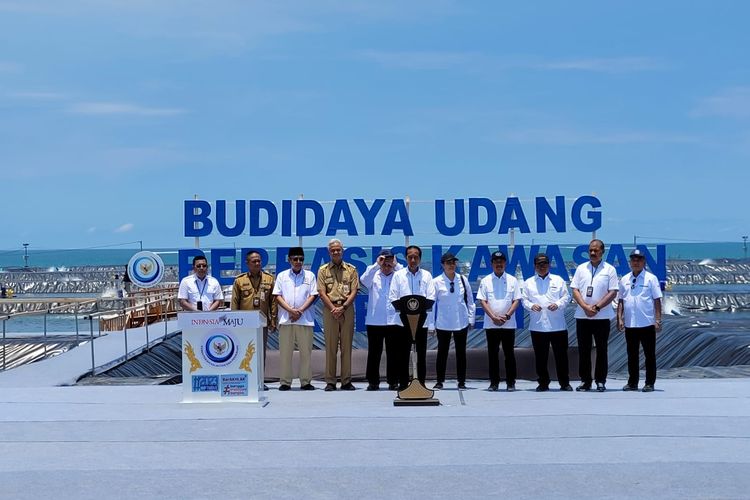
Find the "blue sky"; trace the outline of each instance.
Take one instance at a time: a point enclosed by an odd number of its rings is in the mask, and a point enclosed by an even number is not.
[[[628,242],[638,233],[644,242],[697,241],[740,241],[750,230],[747,189],[750,184],[750,30],[750,3],[742,1],[696,2],[369,2],[329,1],[307,2],[84,0],[57,1],[0,1],[0,167],[5,213],[0,249],[15,249],[28,241],[33,248],[79,248],[141,240],[146,247],[189,247],[194,241],[182,235],[182,202],[196,194],[207,200],[310,198],[323,201],[339,198],[493,198],[596,194],[602,200],[604,223],[598,235],[608,241]],[[234,239],[204,238],[205,246],[289,245],[297,238]],[[435,234],[429,214],[413,240],[422,244],[452,242]],[[525,236],[525,241],[585,242],[588,235],[570,233]]]

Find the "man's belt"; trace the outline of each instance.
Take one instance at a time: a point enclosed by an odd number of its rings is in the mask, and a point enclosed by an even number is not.
[[[345,301],[346,300],[338,300],[336,301],[332,301],[333,304],[337,306],[341,306],[344,305]]]

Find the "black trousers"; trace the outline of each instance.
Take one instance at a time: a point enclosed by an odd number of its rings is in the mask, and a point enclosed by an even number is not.
[[[579,376],[582,383],[588,384],[592,384],[592,371],[591,362],[592,340],[596,342],[596,360],[594,372],[594,380],[598,383],[606,383],[608,368],[608,342],[610,331],[610,319],[576,319],[576,330],[579,352]]]
[[[516,380],[517,372],[515,355],[514,351],[515,337],[515,329],[507,328],[501,329],[485,329],[488,350],[489,364],[489,378],[491,384],[499,384],[500,380],[499,357],[499,348],[501,343],[505,360],[505,365],[507,384],[514,385]]]
[[[436,329],[438,341],[438,347],[436,363],[437,382],[444,382],[451,337],[453,335],[456,357],[457,382],[464,383],[466,379],[466,348],[468,327],[457,331],[453,331]]]
[[[547,365],[548,361],[550,344],[553,351],[558,381],[561,387],[569,385],[568,346],[568,334],[567,330],[553,332],[539,332],[531,331],[532,344],[534,349],[536,370],[538,377],[539,386],[548,387],[550,382],[550,377]]]
[[[378,386],[380,382],[380,362],[382,355],[384,342],[386,353],[386,380],[389,385],[398,384],[398,362],[401,356],[399,338],[402,328],[396,325],[367,325],[368,349],[366,368],[366,377],[370,385]]]
[[[628,360],[628,371],[629,375],[628,382],[629,385],[637,386],[639,381],[639,348],[642,344],[645,361],[646,377],[645,384],[654,386],[656,378],[656,355],[655,351],[656,341],[656,334],[655,325],[650,326],[639,328],[625,328],[625,332]]]
[[[417,331],[415,341],[412,341],[412,336],[407,326],[402,328],[401,336],[401,360],[399,364],[398,377],[400,386],[405,387],[409,382],[409,372],[412,347],[416,341],[417,361],[417,379],[424,385],[426,378],[426,361],[427,339],[427,328],[422,328]]]

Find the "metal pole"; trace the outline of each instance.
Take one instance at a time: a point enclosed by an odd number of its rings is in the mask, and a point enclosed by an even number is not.
[[[44,356],[46,359],[47,351],[47,319],[49,312],[49,305],[47,305],[47,310],[44,315],[43,325],[44,324],[43,330],[44,344]]]
[[[592,231],[592,240],[597,239],[596,232],[596,230]],[[592,192],[592,196],[596,196],[595,192]]]
[[[405,205],[406,209],[407,217],[409,216],[410,208],[410,198],[407,194],[407,196],[405,196]],[[410,241],[409,236],[405,234],[405,245],[407,248],[410,244]]]
[[[298,247],[303,247],[303,237],[300,235],[298,235],[299,241]],[[300,194],[298,200],[302,200],[304,198],[304,194]]]
[[[76,339],[76,343],[78,343],[79,339],[79,330],[78,319],[79,303],[76,303],[75,311],[74,313],[75,323]]]
[[[124,337],[125,347],[125,360],[129,359],[128,358],[128,335],[127,326],[127,322],[126,320],[123,326]],[[123,309],[123,315],[125,318],[125,312]]]
[[[199,237],[196,236],[194,240],[195,249],[200,248],[200,244]],[[194,221],[193,225],[193,229],[198,229],[198,222]],[[198,215],[198,208],[194,208],[193,211],[193,215]],[[199,199],[197,194],[194,195],[194,200],[198,200]]]
[[[88,318],[90,322],[90,346],[91,352],[91,367],[92,376],[94,375],[95,365],[94,341],[93,320],[93,316],[89,314]]]
[[[148,321],[149,317],[148,316],[148,298],[146,298],[146,302],[144,306],[144,320],[145,326],[146,346],[146,350],[150,350],[149,334]]]
[[[6,352],[7,348],[6,339],[6,318],[4,318],[3,321],[2,329],[3,341],[3,371],[5,371],[6,367]]]
[[[515,247],[515,228],[510,228],[509,239],[509,251],[513,251]],[[510,197],[515,197],[515,193],[511,193]]]
[[[168,304],[168,299],[164,299],[163,319],[164,321],[164,340],[168,339],[167,338],[168,330],[168,324],[167,326],[168,318],[167,310]]]

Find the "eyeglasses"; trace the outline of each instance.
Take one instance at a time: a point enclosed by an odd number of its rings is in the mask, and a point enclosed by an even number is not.
[[[454,282],[450,282],[450,293],[454,293],[455,291],[455,286]]]
[[[208,267],[207,264],[196,264],[195,267],[198,268],[206,268]]]
[[[632,280],[632,286],[635,287],[637,280],[638,279],[634,277]]]
[[[304,257],[293,257],[292,256],[291,261],[296,262],[304,262]]]

